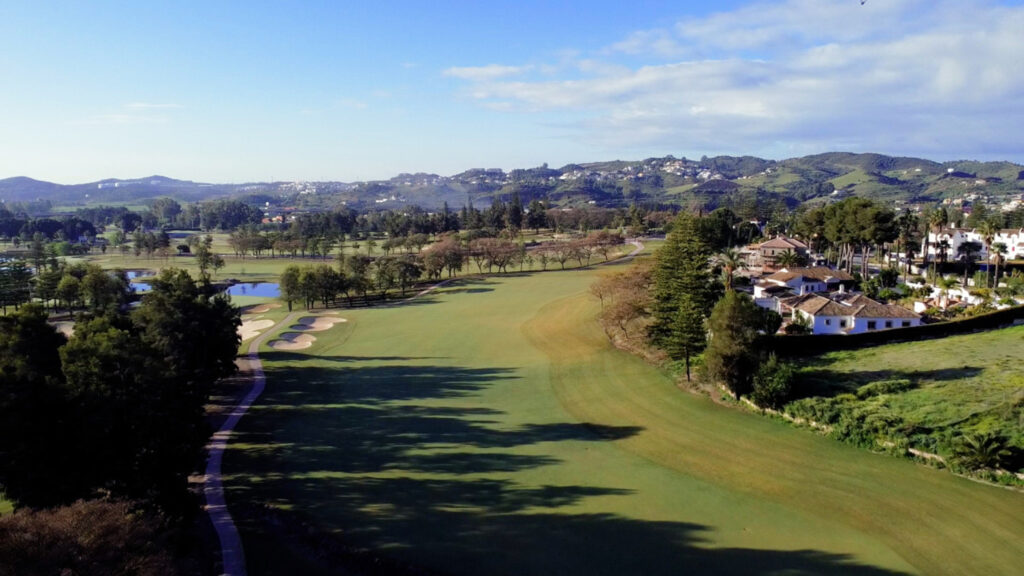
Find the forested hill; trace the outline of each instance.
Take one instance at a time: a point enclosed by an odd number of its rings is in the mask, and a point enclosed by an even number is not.
[[[670,156],[636,161],[613,161],[566,165],[560,168],[539,167],[527,169],[473,169],[450,176],[431,174],[401,174],[389,180],[351,183],[335,182],[286,182],[231,184],[205,184],[156,176],[131,180],[110,180],[78,185],[61,185],[20,177],[0,180],[0,201],[9,202],[47,201],[58,207],[133,202],[167,196],[184,202],[223,196],[245,196],[253,200],[292,197],[299,205],[327,207],[343,203],[349,206],[391,208],[414,204],[430,210],[446,203],[460,207],[468,201],[487,205],[496,195],[507,198],[517,191],[524,203],[536,197],[559,205],[589,203],[610,207],[639,202],[714,207],[725,197],[747,191],[779,197],[792,205],[807,202],[815,203],[854,195],[890,201],[928,202],[977,196],[996,201],[1024,192],[1024,166],[1010,162],[932,161],[926,159],[834,152],[776,161],[753,157],[715,156],[695,160]]]

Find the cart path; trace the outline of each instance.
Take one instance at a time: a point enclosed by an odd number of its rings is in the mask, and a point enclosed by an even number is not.
[[[220,542],[222,553],[222,574],[226,576],[246,576],[245,556],[240,537],[226,504],[222,482],[221,470],[223,455],[235,427],[242,417],[264,390],[265,384],[265,377],[258,354],[259,347],[267,338],[295,321],[298,316],[307,312],[291,312],[271,328],[250,342],[246,357],[238,359],[240,369],[250,375],[252,383],[250,388],[243,398],[229,413],[218,431],[213,434],[207,446],[209,454],[206,467],[204,483],[205,507]]]

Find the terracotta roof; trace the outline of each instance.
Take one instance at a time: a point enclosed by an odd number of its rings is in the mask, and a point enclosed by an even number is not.
[[[901,306],[885,304],[875,301],[861,294],[856,294],[846,300],[846,302],[853,306],[860,306],[853,315],[857,317],[878,318],[920,318],[919,315]]]
[[[784,268],[770,275],[765,277],[765,280],[772,280],[786,282],[794,278],[801,277],[811,280],[826,282],[833,281],[850,281],[854,278],[843,270],[836,270],[822,266],[818,267],[798,267]]]
[[[788,299],[787,303],[791,308],[800,310],[809,314],[817,316],[850,316],[854,309],[839,304],[828,298],[815,294],[806,294],[792,299]]]
[[[863,318],[920,318],[919,315],[901,306],[884,304],[873,300],[861,294],[851,294],[833,295],[832,299],[815,294],[809,294],[783,301],[788,305],[814,316],[849,316]]]
[[[779,236],[758,245],[758,248],[767,248],[790,249],[805,250],[807,249],[807,245],[797,240],[783,236]]]

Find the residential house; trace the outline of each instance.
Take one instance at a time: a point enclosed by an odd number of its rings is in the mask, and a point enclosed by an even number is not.
[[[921,325],[921,316],[900,306],[880,303],[858,293],[838,293],[828,297],[817,294],[803,294],[783,301],[784,308],[791,309],[794,322],[801,317],[810,324],[813,334],[853,334],[873,331],[916,326]]]
[[[806,258],[808,254],[808,246],[802,242],[798,240],[780,235],[777,237],[760,244],[757,247],[763,267],[767,269],[775,270],[778,257],[788,252],[794,253],[802,258]]]
[[[818,267],[797,267],[783,268],[767,276],[762,277],[760,281],[754,285],[754,299],[765,298],[772,294],[777,295],[790,290],[795,296],[817,292],[831,292],[850,287],[855,279],[845,271],[820,266]]]

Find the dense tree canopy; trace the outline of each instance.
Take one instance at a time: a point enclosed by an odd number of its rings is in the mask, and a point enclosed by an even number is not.
[[[233,373],[238,340],[239,313],[224,295],[210,296],[183,271],[167,270],[152,282],[152,291],[143,297],[140,307],[129,315],[116,305],[99,308],[80,319],[69,341],[47,324],[45,312],[37,305],[24,306],[20,311],[0,318],[0,484],[6,496],[21,505],[42,506],[67,503],[102,491],[143,500],[173,515],[187,514],[193,508],[187,490],[187,477],[195,468],[209,432],[203,415],[213,381]]]

